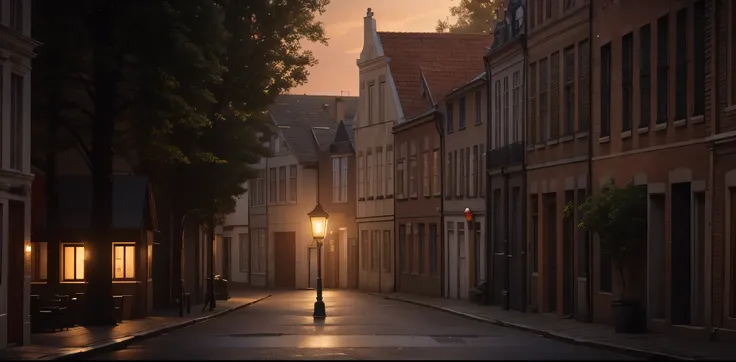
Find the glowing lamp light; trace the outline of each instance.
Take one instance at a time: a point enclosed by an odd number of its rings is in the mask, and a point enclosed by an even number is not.
[[[312,211],[308,213],[312,229],[312,235],[315,240],[322,240],[326,237],[327,225],[329,214],[325,212],[320,203],[318,203]]]
[[[466,221],[472,221],[473,217],[473,215],[470,209],[465,207],[464,214]]]
[[[31,253],[32,248],[30,244],[27,244],[25,247],[26,254],[27,253]]]

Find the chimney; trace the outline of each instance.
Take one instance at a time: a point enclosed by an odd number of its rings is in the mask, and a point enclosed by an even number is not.
[[[346,105],[343,99],[339,97],[338,96],[335,100],[335,107],[333,115],[335,119],[338,123],[341,121],[345,121],[346,107]]]

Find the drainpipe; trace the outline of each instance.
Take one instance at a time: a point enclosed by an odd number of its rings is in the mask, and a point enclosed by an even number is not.
[[[445,188],[445,157],[445,132],[442,123],[444,118],[441,114],[437,113],[435,115],[435,124],[440,140],[440,178],[441,176],[440,185],[441,189],[440,206],[440,230],[441,236],[438,240],[443,240],[440,255],[441,295],[444,297],[449,297],[445,290],[446,286],[445,273],[445,256],[446,254],[445,249],[446,243],[444,242],[445,238],[445,226],[444,203],[445,196],[443,191]]]
[[[587,281],[586,285],[587,291],[588,320],[593,321],[593,311],[594,307],[592,302],[593,298],[593,281],[594,281],[592,264],[594,259],[592,240],[592,233],[586,233],[587,254],[588,254],[586,266],[587,270]],[[588,174],[586,186],[587,188],[586,192],[588,197],[592,196],[593,188],[593,168],[592,164],[593,148],[593,131],[592,127],[593,107],[589,107],[588,130]],[[593,54],[593,41],[594,37],[593,30],[593,3],[588,3],[589,29],[588,43],[589,45],[589,64],[592,64]],[[589,94],[593,94],[593,86],[592,67],[589,66]]]
[[[521,202],[522,224],[521,237],[523,242],[521,244],[522,281],[525,285],[521,288],[522,310],[525,313],[528,300],[527,296],[529,283],[527,279],[528,275],[527,266],[528,266],[527,259],[527,216],[528,208],[527,195],[526,150],[526,137],[527,133],[526,122],[522,122],[522,162],[521,166],[522,178]],[[524,33],[520,39],[523,57],[522,65],[523,67],[522,75],[523,93],[523,99],[528,100],[527,76],[528,62],[527,40],[528,28],[526,19],[524,22]],[[528,120],[528,107],[525,103],[524,112],[524,120]],[[524,8],[525,18],[527,13],[526,8]]]
[[[493,259],[494,253],[494,244],[490,236],[492,232],[491,218],[492,212],[492,205],[491,201],[492,197],[492,189],[491,180],[488,172],[490,163],[489,150],[491,149],[492,135],[491,115],[492,113],[492,76],[488,56],[484,56],[484,62],[486,74],[487,99],[486,137],[486,146],[484,152],[486,153],[484,175],[486,179],[486,204],[485,230],[486,250],[486,264],[487,296],[489,304],[495,304],[493,289],[495,289],[494,270],[495,259]]]
[[[503,303],[503,309],[508,311],[510,302],[509,290],[510,284],[509,237],[510,239],[510,225],[511,221],[514,216],[508,213],[510,204],[509,199],[509,176],[507,167],[501,167],[502,175],[504,179],[504,194],[503,198],[504,206],[504,212],[506,216],[504,221],[504,249],[503,254],[504,276]]]

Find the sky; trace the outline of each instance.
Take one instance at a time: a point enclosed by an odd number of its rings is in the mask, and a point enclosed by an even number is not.
[[[310,75],[307,83],[291,90],[291,94],[330,95],[345,95],[358,96],[358,68],[356,64],[363,46],[363,21],[367,8],[372,8],[378,31],[427,32],[433,32],[438,19],[448,19],[449,9],[453,4],[453,0],[331,0],[324,14],[318,16],[318,20],[324,23],[329,46],[307,42],[302,42],[303,48],[312,50],[319,63],[309,70]]]

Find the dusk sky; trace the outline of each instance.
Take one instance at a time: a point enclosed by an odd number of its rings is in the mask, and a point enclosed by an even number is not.
[[[308,84],[295,88],[290,93],[297,94],[328,95],[340,95],[342,91],[347,91],[352,96],[358,96],[358,69],[356,63],[363,45],[363,21],[367,8],[372,8],[378,31],[429,32],[433,32],[438,18],[445,19],[449,16],[449,7],[453,5],[453,0],[331,0],[326,12],[317,18],[325,24],[326,34],[329,39],[329,46],[304,42],[304,47],[313,51],[315,56],[319,60],[319,64],[311,68]]]

